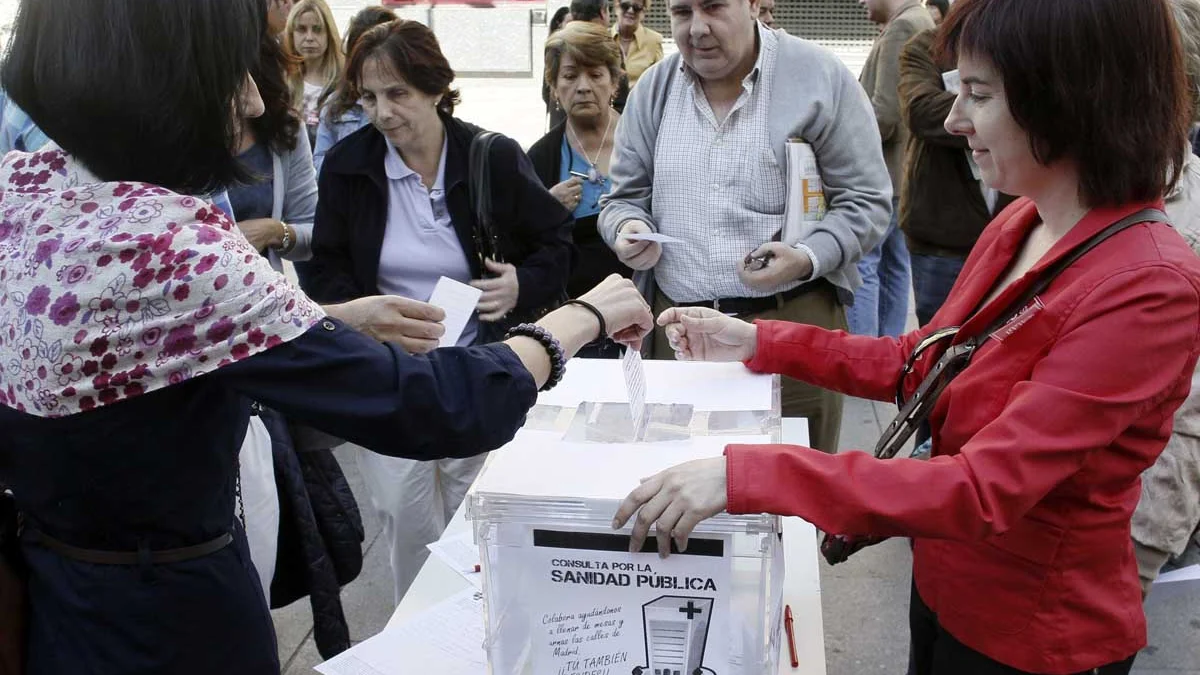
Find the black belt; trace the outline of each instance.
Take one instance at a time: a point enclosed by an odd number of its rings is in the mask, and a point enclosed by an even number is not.
[[[26,526],[22,533],[22,538],[29,543],[40,546],[69,559],[92,564],[105,565],[136,566],[144,564],[158,565],[177,563],[199,558],[212,554],[228,546],[233,540],[232,534],[226,533],[206,542],[191,546],[173,549],[133,551],[106,551],[81,548],[60,541],[36,529]]]
[[[675,307],[708,307],[732,316],[738,316],[756,314],[781,308],[782,304],[795,298],[829,285],[829,282],[822,278],[798,286],[789,290],[767,296],[754,298],[721,298],[712,300],[689,302],[671,302]]]

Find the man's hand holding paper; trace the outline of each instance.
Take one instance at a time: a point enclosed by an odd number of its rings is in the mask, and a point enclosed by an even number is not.
[[[621,235],[634,234],[648,234],[654,232],[647,223],[637,220],[624,222],[618,230],[618,236],[613,248],[614,252],[620,261],[634,270],[645,270],[653,268],[658,262],[662,253],[662,244],[654,241],[624,239]]]

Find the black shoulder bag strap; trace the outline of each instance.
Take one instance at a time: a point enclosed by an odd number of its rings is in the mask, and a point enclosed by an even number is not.
[[[487,271],[483,263],[486,257],[498,262],[504,262],[497,230],[492,218],[492,195],[490,183],[490,163],[491,147],[500,134],[488,131],[482,131],[473,138],[470,146],[468,162],[468,193],[475,221],[473,232],[473,237],[481,271]]]
[[[928,418],[941,394],[952,380],[968,366],[975,350],[1021,312],[1063,272],[1081,257],[1112,236],[1135,225],[1146,222],[1170,223],[1165,214],[1158,209],[1144,209],[1113,224],[1078,245],[1064,257],[1045,270],[1033,284],[981,331],[973,336],[950,346],[942,355],[920,384],[911,399],[904,402],[901,391],[904,377],[913,369],[916,359],[925,349],[946,339],[954,339],[959,327],[944,328],[926,337],[908,358],[899,376],[897,402],[901,409],[882,435],[875,449],[875,456],[882,459],[894,457],[922,423]],[[831,565],[843,562],[862,548],[882,542],[887,536],[826,534],[821,545],[821,553]]]

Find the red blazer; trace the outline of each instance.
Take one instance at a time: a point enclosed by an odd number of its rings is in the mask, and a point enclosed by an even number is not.
[[[1126,658],[1146,644],[1146,627],[1130,534],[1130,518],[1139,497],[1139,476],[1162,451],[1172,428],[1172,414],[1186,396],[1200,346],[1200,261],[1171,226],[1145,222],[1116,235],[1080,259],[1039,297],[1044,306],[1004,337],[981,346],[969,367],[946,389],[932,414],[933,456],[929,461],[898,459],[882,461],[860,451],[829,455],[802,447],[730,445],[727,450],[729,512],[797,514],[829,532],[914,537],[914,580],[921,597],[936,613],[942,626],[964,644],[1012,668],[1052,675],[1074,673]],[[892,401],[903,362],[920,338],[938,328],[964,324],[961,336],[978,331],[1031,284],[1037,273],[1073,246],[1121,218],[1153,204],[1093,210],[1030,271],[970,320],[966,319],[1003,276],[1038,217],[1033,203],[1021,199],[1000,214],[981,236],[948,299],[929,326],[899,338],[870,338],[785,322],[759,322],[757,356],[746,365],[755,371],[780,373],[855,396]],[[909,397],[939,355],[930,349],[902,385]]]

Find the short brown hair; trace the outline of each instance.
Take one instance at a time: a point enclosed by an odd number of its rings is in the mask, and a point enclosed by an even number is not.
[[[550,36],[545,45],[545,81],[553,89],[556,85],[563,56],[568,54],[581,66],[587,68],[603,66],[608,69],[615,83],[619,80],[621,73],[621,54],[618,45],[605,29],[591,22],[579,21],[571,21]]]
[[[439,111],[450,116],[460,100],[459,91],[450,87],[455,75],[444,55],[432,30],[419,22],[401,19],[376,26],[365,32],[353,47],[338,92],[340,101],[357,101],[361,95],[360,89],[364,65],[368,59],[379,58],[409,85],[430,96],[442,96],[437,106]]]
[[[943,25],[937,49],[952,60],[962,53],[988,60],[1000,75],[1013,119],[1029,134],[1033,156],[1044,165],[1065,157],[1078,163],[1081,198],[1088,207],[1113,206],[1159,199],[1173,187],[1181,171],[1189,128],[1190,102],[1179,37],[1166,0],[957,0]]]

